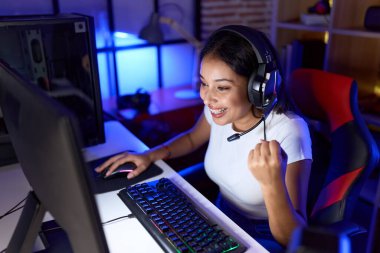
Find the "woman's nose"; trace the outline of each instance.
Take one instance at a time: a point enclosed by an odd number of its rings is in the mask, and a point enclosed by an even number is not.
[[[212,89],[208,88],[203,88],[201,91],[201,98],[203,99],[204,103],[205,104],[209,104],[215,101],[216,99],[214,95],[214,91],[213,93]]]

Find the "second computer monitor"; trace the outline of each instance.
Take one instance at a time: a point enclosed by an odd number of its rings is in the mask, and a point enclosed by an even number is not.
[[[108,252],[107,246],[101,222],[91,186],[87,168],[82,156],[80,132],[76,118],[62,105],[50,97],[33,83],[28,82],[5,64],[0,62],[0,105],[2,109],[6,125],[22,169],[34,193],[28,196],[36,201],[26,201],[33,204],[30,213],[27,207],[21,216],[20,221],[6,252],[31,252],[31,248],[25,247],[35,241],[37,233],[24,231],[36,231],[36,227],[41,225],[38,220],[33,212],[38,212],[45,209],[50,212],[57,222],[67,234],[74,252],[92,252],[101,253]]]

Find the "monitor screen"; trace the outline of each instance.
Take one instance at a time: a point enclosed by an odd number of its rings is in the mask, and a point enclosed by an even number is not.
[[[0,17],[0,59],[8,64],[27,80],[61,103],[77,116],[84,145],[90,146],[105,142],[102,107],[100,91],[94,30],[93,18],[84,15],[62,14],[58,15],[18,16]],[[2,117],[0,112],[0,135],[6,134]]]
[[[34,84],[29,82],[6,64],[0,62],[0,104],[7,129],[22,169],[33,191],[29,196],[35,200],[34,206],[39,207],[51,213],[57,223],[61,226],[68,236],[73,252],[94,252],[99,253],[108,252],[107,245],[91,185],[89,171],[82,155],[79,125],[74,114],[55,100],[50,97]],[[31,249],[20,249],[35,241],[37,234],[36,227],[41,226],[40,221],[43,215],[35,215],[28,213],[28,209],[33,211],[37,208],[24,209],[17,227],[6,252],[31,252]],[[25,230],[36,231],[35,233],[24,233]],[[39,220],[34,220],[37,216]]]

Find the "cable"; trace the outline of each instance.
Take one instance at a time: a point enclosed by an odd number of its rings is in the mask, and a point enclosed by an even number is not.
[[[267,140],[266,135],[266,122],[264,117],[263,121],[263,125],[264,135],[264,140],[266,141]]]
[[[60,229],[62,229],[62,227],[60,226],[56,226],[56,227],[45,229],[40,231],[43,233],[52,231]]]
[[[256,124],[247,130],[241,133],[236,133],[228,137],[227,140],[230,142],[240,139],[240,137],[248,133],[254,129],[258,126],[260,125],[260,123],[264,121],[265,124],[265,119],[263,116]],[[265,130],[264,133],[265,135]],[[265,136],[264,137],[265,139]]]
[[[5,249],[3,249],[0,253],[5,253],[7,249],[6,247]]]
[[[125,218],[135,218],[135,215],[131,213],[131,214],[124,216],[123,216],[116,218],[110,220],[102,223],[104,225],[108,224],[115,221]]]
[[[106,225],[110,223],[121,219],[128,218],[133,218],[136,216],[133,214],[129,214],[129,215],[118,217],[102,223],[102,225]],[[60,229],[62,229],[62,227],[61,226],[58,226],[50,228],[43,230],[40,231],[43,233],[48,232]],[[4,253],[2,252],[0,252],[0,253]]]
[[[0,220],[1,219],[7,216],[8,215],[12,214],[12,213],[17,211],[23,208],[24,206],[22,205],[21,207],[20,204],[25,201],[27,197],[24,198],[24,199],[19,202],[9,210],[2,215],[0,216]],[[2,253],[1,251],[0,253]]]

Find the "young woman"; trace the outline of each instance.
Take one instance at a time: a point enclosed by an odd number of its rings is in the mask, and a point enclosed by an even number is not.
[[[219,29],[211,35],[201,53],[200,77],[201,81],[200,94],[205,106],[204,111],[195,125],[191,129],[161,145],[140,154],[124,153],[111,158],[96,170],[100,172],[111,165],[109,174],[122,163],[134,162],[138,168],[129,174],[128,178],[135,177],[147,168],[153,161],[181,156],[191,152],[208,142],[204,165],[207,175],[219,186],[220,192],[217,202],[219,208],[271,252],[281,252],[289,241],[293,230],[298,226],[306,225],[306,206],[307,188],[311,164],[311,142],[307,126],[303,119],[290,111],[284,88],[277,74],[278,70],[274,50],[269,41],[262,33],[244,26],[228,26]]]

